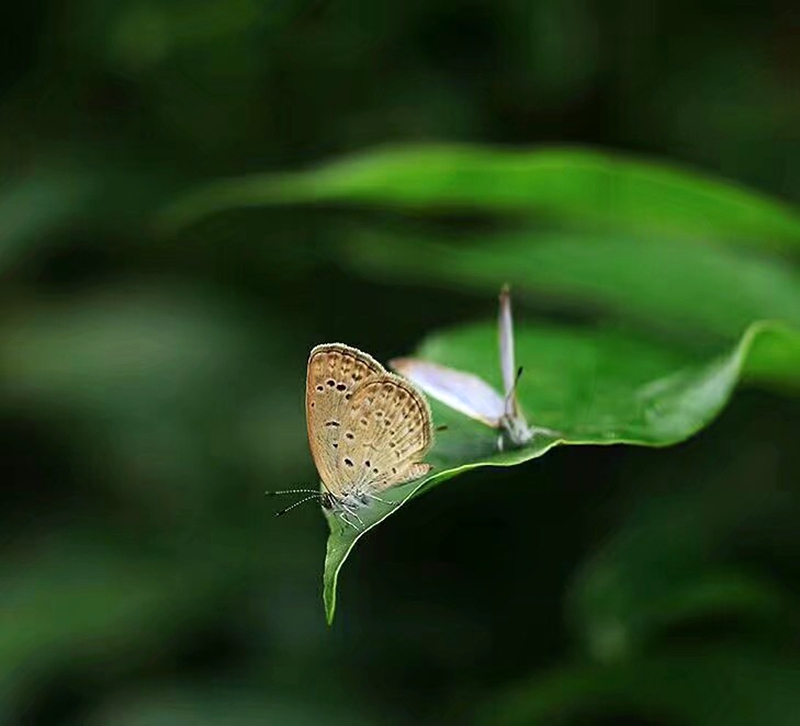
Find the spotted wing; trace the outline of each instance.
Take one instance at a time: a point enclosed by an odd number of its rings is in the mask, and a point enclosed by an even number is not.
[[[377,493],[395,485],[421,477],[432,468],[422,461],[434,441],[431,413],[426,400],[409,382],[388,372],[382,376],[363,383],[354,391],[350,407],[344,412],[338,446],[337,477],[358,491]]]
[[[369,355],[344,344],[334,343],[321,345],[313,348],[308,359],[306,389],[306,413],[309,444],[313,460],[325,487],[336,496],[340,496],[349,479],[344,478],[341,459],[337,450],[343,433],[342,426],[343,420],[351,406],[351,400],[357,387],[372,379],[387,375],[386,370]]]
[[[476,375],[445,367],[434,363],[412,358],[400,358],[390,362],[391,367],[414,383],[427,394],[459,412],[495,428],[500,427],[500,421],[505,412],[505,402],[502,396],[487,383]]]

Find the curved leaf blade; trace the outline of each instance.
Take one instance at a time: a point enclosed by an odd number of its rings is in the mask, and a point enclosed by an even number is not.
[[[229,209],[284,204],[326,203],[375,206],[417,211],[467,209],[499,214],[531,215],[551,220],[671,234],[678,237],[741,240],[760,247],[767,245],[790,249],[800,246],[800,216],[790,206],[738,185],[686,169],[611,152],[567,147],[523,151],[464,145],[428,145],[379,149],[335,161],[301,173],[259,174],[214,182],[186,194],[163,213],[160,222],[165,229],[177,229],[208,215]]]
[[[354,530],[328,515],[330,528],[323,580],[323,595],[328,623],[333,621],[339,572],[359,538],[417,496],[461,473],[482,466],[512,466],[538,457],[557,444],[626,444],[663,447],[685,440],[709,424],[723,408],[746,368],[750,354],[760,348],[761,365],[768,366],[776,360],[787,367],[784,373],[800,381],[800,334],[777,323],[758,323],[748,328],[734,347],[716,356],[702,358],[613,331],[523,327],[516,332],[517,359],[527,370],[517,389],[520,400],[532,424],[559,431],[558,437],[538,436],[529,447],[511,452],[494,453],[495,432],[433,403],[435,423],[448,425],[428,459],[436,466],[432,475],[389,491],[386,497],[393,503],[363,509],[364,529]],[[420,349],[418,356],[473,372],[499,387],[500,373],[495,351],[496,331],[493,323],[473,326],[432,336]]]

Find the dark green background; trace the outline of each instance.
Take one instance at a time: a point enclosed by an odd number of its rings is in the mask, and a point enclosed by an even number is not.
[[[467,285],[373,275],[340,245],[358,211],[310,207],[227,211],[171,236],[155,232],[155,215],[187,188],[231,174],[292,170],[388,142],[456,141],[515,145],[585,143],[690,165],[796,204],[800,193],[797,10],[789,1],[751,10],[720,2],[436,1],[262,2],[255,0],[39,0],[4,5],[0,22],[0,463],[0,723],[117,726],[382,723],[787,724],[800,723],[798,399],[785,390],[742,389],[720,419],[692,440],[670,449],[568,447],[513,469],[476,471],[447,482],[365,537],[343,570],[336,622],[326,628],[320,594],[326,523],[311,504],[278,521],[263,491],[317,482],[307,448],[302,400],[307,352],[316,343],[341,340],[383,359],[410,352],[432,329],[494,316],[496,299]],[[579,312],[563,297],[533,294],[516,300],[519,322],[605,322],[610,312],[583,299]],[[449,231],[490,229],[485,219],[467,214],[443,221]],[[362,213],[402,229],[416,230],[415,221],[371,209]],[[720,342],[691,332],[683,339],[700,348]]]

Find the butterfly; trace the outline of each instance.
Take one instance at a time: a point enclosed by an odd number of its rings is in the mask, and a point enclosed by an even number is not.
[[[500,431],[497,444],[501,452],[505,446],[520,447],[529,443],[536,432],[548,430],[529,427],[517,398],[517,386],[523,368],[515,369],[513,324],[509,286],[503,286],[499,298],[499,314],[498,318],[500,363],[505,395],[502,395],[486,382],[476,375],[415,358],[401,358],[390,361],[390,367],[411,381],[427,394],[457,411]]]
[[[358,510],[376,501],[388,503],[378,495],[391,487],[414,480],[428,473],[432,467],[422,460],[433,445],[433,428],[430,408],[425,398],[409,381],[388,371],[371,356],[355,348],[339,343],[331,343],[313,347],[308,360],[305,397],[308,439],[312,456],[321,480],[322,490],[298,489],[270,493],[314,493],[277,513],[280,515],[304,502],[318,497],[324,509],[331,511],[346,524],[357,529],[364,526]]]

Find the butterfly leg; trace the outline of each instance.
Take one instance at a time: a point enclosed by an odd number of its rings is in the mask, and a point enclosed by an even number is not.
[[[347,517],[347,513],[340,510],[337,514],[338,518],[346,525],[355,529],[358,531],[359,527],[351,522]]]
[[[397,506],[397,502],[391,502],[377,496],[373,494],[367,493],[366,496],[381,503],[389,505],[393,507]]]
[[[350,508],[343,504],[342,505],[342,509],[348,514],[355,518],[360,524],[362,529],[364,527],[364,523],[362,519],[358,515],[356,511]]]
[[[563,436],[561,432],[551,429],[542,427],[531,427],[531,434],[534,436],[538,434],[556,437]]]

